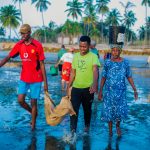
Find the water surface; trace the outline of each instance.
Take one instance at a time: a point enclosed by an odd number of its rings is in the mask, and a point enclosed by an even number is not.
[[[103,150],[107,149],[109,150],[113,149],[122,150],[145,150],[149,149],[150,145],[150,102],[149,104],[150,96],[150,68],[144,64],[146,64],[147,56],[123,56],[129,60],[132,68],[134,81],[138,91],[139,95],[138,101],[134,102],[133,92],[130,86],[131,85],[127,85],[127,95],[128,99],[129,111],[128,119],[121,124],[123,134],[121,138],[117,138],[115,126],[113,132],[113,137],[109,139],[107,124],[102,122],[100,119],[101,107],[101,103],[97,100],[97,96],[96,94],[92,109],[93,110],[90,133],[87,135],[83,133],[84,127],[82,106],[80,109],[79,122],[78,121],[77,140],[73,143],[67,140],[70,131],[69,128],[69,115],[64,119],[60,125],[53,127],[47,125],[45,121],[44,108],[44,99],[43,90],[42,90],[40,98],[38,101],[38,112],[37,125],[36,130],[32,132],[29,124],[31,118],[29,114],[23,109],[19,105],[17,101],[17,92],[18,82],[20,74],[20,67],[13,67],[9,66],[0,68],[0,149],[3,150],[67,150]],[[49,92],[53,100],[54,100],[57,105],[64,94],[61,90],[60,83],[60,76],[50,76],[49,72],[49,68],[51,64],[47,63],[46,66],[48,80]],[[46,53],[47,62],[54,63],[57,58],[55,54]],[[5,52],[0,54],[0,59],[5,56],[6,56],[7,52]],[[30,96],[28,93],[26,101],[30,103]],[[100,60],[103,63],[102,57]]]

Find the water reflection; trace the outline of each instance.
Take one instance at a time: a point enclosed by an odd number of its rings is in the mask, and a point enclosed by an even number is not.
[[[112,145],[113,141],[112,137],[109,137],[108,140],[108,144],[106,148],[104,149],[107,150],[115,150],[113,149],[118,150],[119,150],[119,146],[121,139],[121,137],[117,137],[115,143],[115,147],[114,149]]]
[[[35,136],[32,136],[31,143],[27,148],[27,150],[37,150],[36,144],[37,140]]]
[[[33,134],[27,131],[30,131],[29,123],[30,117],[24,110],[19,107],[17,100],[17,83],[19,79],[20,69],[16,67],[12,68],[8,67],[4,67],[0,68],[1,72],[0,77],[0,145],[1,149],[10,149],[17,150],[19,149],[34,150],[38,149],[43,150],[43,149],[50,150],[96,150],[103,149],[110,150],[129,149],[134,150],[149,149],[150,145],[150,134],[149,136],[150,125],[150,68],[147,67],[143,68],[145,60],[138,57],[135,62],[135,59],[130,58],[132,62],[133,77],[139,94],[139,99],[135,102],[133,99],[133,92],[131,86],[127,85],[127,93],[129,108],[129,115],[127,120],[122,124],[124,133],[121,140],[114,135],[111,139],[107,139],[106,131],[108,130],[107,125],[101,122],[101,103],[97,99],[97,95],[95,95],[95,99],[93,103],[92,110],[91,130],[90,135],[83,135],[82,132],[82,129],[84,125],[82,121],[83,119],[83,115],[79,116],[79,127],[81,130],[78,134],[75,143],[71,144],[67,142],[63,141],[63,131],[65,130],[69,133],[69,119],[64,120],[61,124],[56,127],[51,127],[47,125],[45,121],[44,108],[43,98],[44,96],[42,90],[41,99],[38,101],[39,113],[37,120],[37,126],[36,135],[31,135]],[[58,76],[52,77],[49,73],[49,68],[50,64],[46,64],[47,75],[49,88],[49,92],[52,98],[57,105],[59,103],[61,98],[64,94],[61,90],[60,82],[62,77]],[[45,136],[45,133],[47,133],[55,136]],[[81,114],[84,112],[80,109]]]
[[[91,150],[91,143],[90,136],[89,135],[85,135],[84,137],[83,135],[83,150]]]
[[[65,150],[65,146],[64,143],[55,137],[53,136],[46,136],[45,146],[45,150]]]

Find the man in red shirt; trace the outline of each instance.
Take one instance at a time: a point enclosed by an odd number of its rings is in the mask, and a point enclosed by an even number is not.
[[[23,24],[20,29],[21,39],[20,41],[16,43],[16,44],[10,52],[4,59],[0,61],[0,67],[4,65],[10,58],[13,58],[19,55],[22,62],[22,70],[21,72],[19,85],[18,92],[18,101],[21,106],[26,110],[31,113],[32,119],[31,123],[32,129],[33,130],[34,130],[36,122],[37,112],[37,99],[39,98],[41,89],[41,85],[44,80],[44,90],[47,91],[48,91],[47,79],[46,74],[44,62],[45,57],[44,55],[44,51],[42,46],[41,43],[31,37],[31,29],[30,25],[26,24]],[[31,100],[31,106],[26,103],[25,98],[26,95],[28,90],[30,90]]]

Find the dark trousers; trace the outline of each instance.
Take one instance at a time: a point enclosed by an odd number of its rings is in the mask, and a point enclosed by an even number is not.
[[[74,110],[76,113],[77,114],[70,117],[70,122],[71,132],[72,130],[76,131],[78,118],[78,114],[80,106],[81,102],[82,104],[84,113],[84,117],[85,127],[89,127],[90,125],[91,116],[92,110],[91,111],[92,103],[94,98],[94,94],[90,94],[89,89],[90,88],[84,88],[82,89],[78,88],[74,88],[73,86],[71,93],[71,99],[72,105],[74,109]]]

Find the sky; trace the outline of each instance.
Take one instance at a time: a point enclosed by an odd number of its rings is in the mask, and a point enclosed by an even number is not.
[[[50,21],[53,21],[58,25],[64,24],[67,18],[67,12],[64,12],[67,8],[66,4],[68,0],[50,0],[51,4],[46,12],[44,12],[44,18],[46,27]],[[136,23],[135,24],[132,28],[135,32],[143,25],[145,24],[145,7],[141,5],[142,0],[111,0],[111,1],[108,6],[109,6],[110,10],[114,8],[117,8],[120,12],[122,16],[124,11],[124,10],[119,1],[121,1],[125,4],[129,1],[135,4],[137,6],[132,8],[131,8],[134,12],[137,19]],[[31,4],[31,0],[26,0],[28,1],[24,3],[20,6],[22,6],[22,10],[23,18],[24,23],[28,23],[29,24],[33,27],[38,26],[42,26],[42,20],[41,13],[37,11],[33,4],[32,6]],[[0,7],[12,4],[12,0],[0,0]],[[148,16],[150,16],[150,8],[148,8]],[[19,9],[19,8],[18,4],[14,5]],[[81,2],[83,2],[83,0],[78,0]],[[81,19],[80,17],[79,20]],[[71,19],[70,17],[69,19]]]

